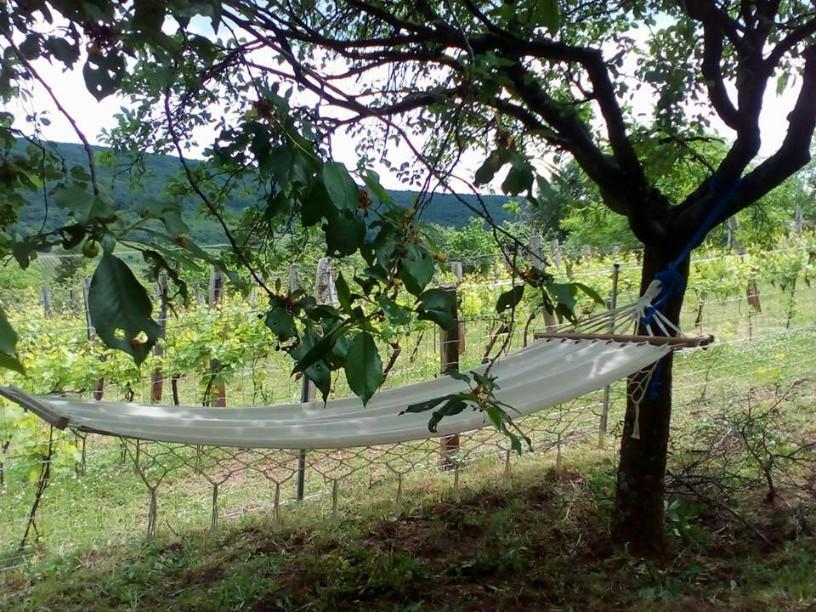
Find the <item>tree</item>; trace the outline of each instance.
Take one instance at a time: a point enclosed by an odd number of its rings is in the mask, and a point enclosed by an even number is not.
[[[538,162],[568,155],[596,185],[607,208],[624,217],[644,248],[642,288],[662,270],[665,283],[660,311],[676,323],[682,305],[690,252],[713,227],[756,202],[807,163],[816,114],[812,93],[816,84],[816,17],[808,3],[770,0],[580,2],[548,0],[413,0],[271,1],[263,4],[242,0],[140,1],[124,6],[104,0],[85,2],[8,2],[0,8],[0,26],[11,50],[3,56],[0,93],[8,99],[28,80],[42,80],[32,62],[39,57],[73,66],[83,56],[85,81],[98,98],[120,91],[132,102],[110,140],[130,150],[175,151],[183,162],[197,127],[210,126],[220,134],[207,155],[213,166],[185,164],[186,190],[198,196],[212,215],[224,221],[220,197],[230,180],[252,180],[263,197],[235,231],[222,222],[236,261],[263,285],[248,243],[258,249],[260,229],[292,219],[305,226],[321,225],[330,255],[362,254],[370,268],[351,291],[341,283],[341,310],[318,311],[301,296],[282,296],[270,290],[270,325],[300,361],[298,366],[324,387],[328,371],[343,366],[344,340],[366,355],[378,312],[392,310],[397,280],[418,299],[413,314],[447,323],[437,295],[425,290],[434,262],[414,221],[422,214],[422,200],[408,215],[390,208],[375,175],[360,174],[379,204],[374,213],[343,166],[328,162],[328,135],[345,128],[356,136],[363,163],[393,154],[393,140],[412,151],[420,165],[394,163],[397,173],[430,189],[451,184],[461,154],[479,142],[488,156],[475,175],[475,186],[487,184],[502,171],[501,191],[536,201],[548,190]],[[660,551],[663,543],[663,478],[671,413],[671,358],[658,363],[655,383],[640,409],[640,439],[631,438],[635,407],[627,407],[613,523],[614,538],[640,552]],[[104,270],[125,289],[133,284],[114,263],[111,242],[129,240],[159,267],[176,272],[175,251],[144,247],[134,236],[108,232],[111,214],[94,180],[93,158],[89,151],[90,208],[78,207],[67,197],[81,228],[4,245],[24,264],[35,249],[89,238],[105,244]],[[681,148],[703,136],[714,115],[735,135],[723,158],[709,159],[706,176],[680,196],[667,193],[643,160],[644,152],[673,143]],[[775,79],[781,89],[798,88],[784,141],[772,155],[761,161],[759,120],[766,90]],[[139,227],[181,244],[188,258],[202,257],[187,240],[172,206],[165,202],[144,216],[164,224],[164,231]],[[16,160],[12,178],[21,183],[37,168],[38,152],[34,149],[27,160]],[[377,378],[347,372],[365,399]],[[203,35],[194,15],[207,16],[220,37]],[[59,14],[60,38],[44,31],[52,10]],[[527,273],[525,281],[546,291],[547,279]],[[131,314],[151,341],[144,310]],[[644,110],[637,97],[644,92],[656,101]],[[357,361],[378,372],[376,358]],[[139,356],[144,347],[121,346]],[[304,321],[292,328],[292,311]],[[491,222],[485,209],[472,208]]]

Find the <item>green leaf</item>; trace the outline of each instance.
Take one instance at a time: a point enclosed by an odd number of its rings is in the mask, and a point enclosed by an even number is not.
[[[283,306],[275,306],[268,311],[266,315],[265,322],[266,326],[275,334],[280,341],[285,341],[297,336],[297,331],[292,314],[287,311]]]
[[[297,352],[293,352],[293,356],[297,359],[295,366],[292,373],[302,372],[320,360],[325,358],[332,350],[334,344],[337,340],[348,328],[348,323],[343,323],[321,338],[313,343],[307,342],[307,339],[314,334],[308,333],[304,338],[304,345],[299,346]],[[300,350],[305,346],[307,350]]]
[[[114,215],[114,203],[105,196],[96,196],[78,183],[55,189],[54,200],[59,207],[67,209],[80,225],[85,225],[90,221],[96,219],[112,219]]]
[[[12,356],[5,353],[0,352],[0,370],[7,369],[15,371],[22,374],[26,374],[20,361],[16,358]]]
[[[322,171],[322,179],[329,197],[334,205],[339,210],[355,211],[359,205],[359,189],[350,175],[344,164],[337,162],[331,162],[324,165]]]
[[[399,275],[407,290],[412,294],[418,296],[433,277],[434,269],[434,261],[430,254],[427,250],[417,245],[411,244],[407,247],[405,256],[401,260]]]
[[[522,299],[525,287],[524,285],[517,285],[508,291],[501,294],[498,299],[496,305],[496,309],[497,313],[501,313],[509,309],[515,308]]]
[[[585,294],[593,300],[596,304],[604,306],[607,305],[603,299],[597,291],[591,287],[583,283],[575,282],[574,285]]]
[[[57,59],[64,64],[71,66],[78,60],[80,55],[78,47],[70,43],[62,37],[49,37],[45,43],[45,48]]]
[[[341,272],[335,281],[335,288],[336,286],[338,300],[342,308],[347,312],[351,312],[352,308],[352,301],[351,292],[348,285]]]
[[[16,354],[16,345],[19,337],[8,321],[2,308],[0,308],[0,352],[10,355]]]
[[[557,303],[562,305],[570,311],[573,311],[576,303],[576,294],[577,292],[575,283],[552,283],[547,286],[547,291],[550,293]]]
[[[512,157],[512,165],[507,174],[501,186],[502,191],[506,194],[517,195],[524,192],[529,192],[532,187],[534,179],[534,169],[527,159],[514,151]]]
[[[125,263],[113,255],[103,255],[92,279],[89,292],[89,310],[92,322],[98,334],[107,346],[121,350],[131,355],[137,364],[143,363],[160,334],[160,326],[150,318],[152,307],[148,294]]]
[[[0,369],[10,369],[24,374],[24,370],[22,365],[16,356],[16,347],[18,340],[17,334],[8,321],[2,308],[0,308]]]
[[[295,347],[291,350],[291,356],[301,362],[306,363],[307,357],[315,352],[320,353],[320,356],[312,360],[301,370],[296,369],[295,371],[302,371],[304,376],[313,383],[321,392],[322,399],[325,403],[331,388],[331,371],[327,361],[325,358],[329,352],[317,347],[325,338],[319,339],[314,332],[312,328],[307,328],[300,344]]]
[[[439,422],[446,416],[452,416],[460,413],[467,407],[467,403],[457,398],[451,398],[439,409],[433,412],[428,424],[429,432],[436,433]]]
[[[382,382],[383,378],[383,366],[373,338],[368,332],[364,331],[355,336],[348,348],[345,366],[346,376],[350,389],[362,400],[364,407]]]
[[[389,323],[399,326],[408,324],[411,320],[411,314],[408,309],[387,297],[381,296],[377,298],[377,300],[379,306],[385,315]]]
[[[537,4],[537,21],[544,25],[547,30],[552,34],[556,33],[560,26],[562,21],[562,15],[560,9],[558,0],[540,0]]]
[[[491,152],[489,156],[475,173],[475,185],[483,185],[489,183],[501,167],[510,161],[510,151],[504,147]]]
[[[324,185],[320,182],[316,182],[304,197],[301,203],[301,220],[304,226],[308,227],[316,224],[324,218],[329,219],[336,217],[337,211],[333,205],[326,190]]]
[[[393,201],[391,197],[381,184],[379,175],[375,172],[370,170],[366,172],[364,180],[366,186],[372,194],[383,204],[391,203]]]
[[[161,28],[164,21],[166,3],[161,0],[134,0],[134,10],[133,23],[136,27],[149,34],[157,34],[161,32]]]
[[[434,288],[424,292],[418,297],[419,305],[417,309],[419,319],[433,321],[446,330],[452,329],[456,323],[454,312],[456,305],[456,294],[452,291],[438,288]]]
[[[328,220],[324,227],[327,250],[327,254],[331,256],[347,256],[353,254],[363,244],[366,229],[365,221],[352,212],[342,210],[338,217]]]
[[[420,413],[431,409],[446,400],[456,397],[455,395],[446,395],[409,405],[406,409],[400,412],[400,414],[409,413]]]
[[[126,66],[124,57],[115,51],[104,53],[97,51],[90,52],[83,68],[83,76],[88,90],[97,100],[101,100],[117,90],[122,79],[126,73]]]

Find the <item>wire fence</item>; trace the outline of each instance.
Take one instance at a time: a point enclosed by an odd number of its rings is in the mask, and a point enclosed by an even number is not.
[[[398,503],[406,482],[438,475],[456,488],[474,463],[497,462],[510,474],[515,463],[526,459],[511,452],[507,440],[491,427],[458,435],[456,440],[429,439],[405,443],[327,451],[229,449],[128,440],[51,430],[32,416],[5,405],[0,415],[0,568],[9,569],[41,556],[120,542],[144,533],[179,532],[194,528],[217,528],[220,522],[263,511],[280,520],[303,498],[330,513],[342,511],[343,500],[371,488],[390,488]],[[680,323],[686,333],[713,333],[718,341],[709,348],[684,351],[676,356],[674,394],[676,427],[696,417],[712,403],[730,403],[760,387],[799,383],[813,394],[816,356],[812,350],[816,336],[816,289],[804,285],[795,293],[759,284],[760,309],[743,294],[716,298],[703,296],[687,300]],[[531,453],[550,453],[557,465],[571,448],[590,445],[614,459],[626,401],[626,384],[620,381],[609,388],[521,419],[519,425],[532,441]],[[238,365],[219,373],[230,405],[270,404],[300,399],[302,382],[287,376],[292,362],[268,347],[253,359],[244,354]],[[481,312],[462,316],[458,348],[460,369],[475,367],[511,333],[510,350],[530,341],[533,329],[543,329],[545,321],[536,317],[526,335],[521,323],[510,330],[501,318]],[[433,325],[418,325],[402,335],[386,386],[429,379],[441,372],[440,333]],[[200,318],[168,322],[165,359],[169,362],[182,352],[208,316],[227,320],[222,330],[258,324],[258,308],[244,306],[211,311],[202,307]],[[34,344],[49,345],[54,337],[67,352],[88,346],[87,327],[75,316],[67,316],[31,329]],[[137,370],[124,366],[117,381],[115,369],[106,369],[106,397],[149,401],[153,392],[150,368]],[[206,369],[176,376],[162,403],[200,404],[210,381]],[[343,378],[334,383],[333,395],[349,394]],[[95,389],[91,384],[82,389],[66,389],[89,398]],[[635,296],[624,287],[617,299],[621,304]],[[42,392],[57,379],[32,382]],[[587,272],[606,279],[611,269]],[[224,352],[212,351],[225,363],[230,363]],[[99,363],[99,355],[90,354],[87,363]],[[230,341],[228,337],[213,337],[213,344]],[[396,348],[383,346],[384,354],[392,355]],[[600,423],[608,410],[608,430]],[[95,369],[87,378],[92,381],[99,375]],[[65,368],[77,367],[82,362],[72,361]],[[303,474],[300,494],[297,475]]]

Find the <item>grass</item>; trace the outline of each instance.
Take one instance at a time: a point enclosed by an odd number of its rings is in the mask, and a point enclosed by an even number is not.
[[[610,461],[587,451],[557,474],[548,456],[533,455],[514,467],[510,478],[497,478],[503,468],[494,462],[482,462],[455,491],[434,478],[408,482],[402,504],[380,491],[347,501],[336,517],[318,504],[309,504],[280,522],[258,517],[231,524],[215,533],[191,532],[182,537],[169,536],[101,549],[76,551],[7,574],[0,599],[0,608],[8,610],[163,609],[304,609],[452,610],[467,609],[705,610],[721,608],[748,610],[806,610],[816,606],[816,541],[812,534],[795,537],[781,528],[770,546],[722,514],[703,508],[696,513],[697,533],[693,539],[672,538],[673,553],[661,561],[645,561],[611,548],[606,523],[613,485]],[[783,511],[745,499],[742,509],[772,532],[771,514]]]

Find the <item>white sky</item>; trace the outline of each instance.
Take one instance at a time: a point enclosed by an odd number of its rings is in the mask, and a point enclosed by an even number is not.
[[[66,109],[92,144],[101,144],[99,137],[103,129],[115,127],[114,114],[118,112],[124,101],[116,96],[111,96],[99,102],[86,90],[79,63],[74,71],[64,72],[58,67],[39,61],[37,68],[50,85]],[[790,88],[778,97],[772,82],[766,95],[761,122],[763,141],[760,156],[767,156],[774,152],[782,142],[787,128],[787,115],[795,101],[795,90]],[[47,111],[51,125],[42,127],[42,138],[60,142],[79,142],[78,137],[66,119],[59,113],[46,93],[38,87],[32,100],[18,101],[16,105],[8,108],[18,119],[33,111],[40,113]],[[352,139],[344,134],[338,134],[333,141],[335,159],[342,161],[351,169],[355,168],[357,160]],[[464,157],[455,174],[471,179],[482,160],[483,153],[473,153]],[[398,178],[383,167],[375,167],[387,188],[405,188]],[[711,127],[725,139],[732,139],[732,132],[715,117]],[[410,158],[410,152],[403,146],[395,155],[390,156],[394,166]],[[636,101],[646,113],[653,102],[648,95]],[[201,144],[206,146],[209,136],[203,133],[197,135]],[[493,188],[497,190],[502,178],[497,178]],[[18,127],[29,130],[30,126],[18,123]],[[400,153],[405,157],[395,159]]]

